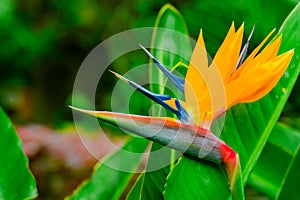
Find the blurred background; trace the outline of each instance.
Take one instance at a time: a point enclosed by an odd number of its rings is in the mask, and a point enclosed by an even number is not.
[[[108,1],[92,0],[77,0],[73,1],[61,0],[43,0],[39,1],[29,0],[2,0],[0,4],[0,104],[14,123],[24,143],[24,149],[29,157],[32,171],[37,179],[40,199],[58,199],[67,195],[84,179],[88,177],[96,160],[82,147],[72,123],[72,112],[66,105],[71,104],[72,89],[76,74],[82,62],[91,50],[104,40],[113,35],[132,28],[153,26],[158,12],[165,3],[171,3],[182,13],[191,36],[196,39],[200,28],[204,28],[204,36],[208,35],[207,49],[213,56],[223,39],[232,21],[239,25],[245,21],[245,32],[249,33],[254,23],[256,23],[256,29],[250,44],[250,49],[259,43],[274,27],[279,28],[285,18],[298,1],[294,0],[281,0],[276,2],[269,0],[261,1],[257,0],[251,1],[231,0],[217,1],[204,0],[172,1],[161,1],[131,0],[127,1],[113,0]],[[294,91],[299,91],[300,85],[298,80],[280,120],[300,130],[300,96]],[[111,67],[121,73],[133,67],[140,62],[147,62],[148,58],[140,51],[138,54],[129,54],[121,58]],[[110,96],[115,80],[113,76],[109,74],[102,79],[101,84],[105,84],[105,89],[97,99],[96,104],[97,108],[109,110],[110,104]],[[103,155],[111,149],[101,142],[101,136],[94,136],[90,138],[94,145],[103,147],[99,155]],[[112,138],[118,143],[125,139],[113,128]],[[135,112],[147,112],[148,109],[139,104],[134,105],[140,105]],[[61,149],[52,147],[61,144],[62,140],[65,147]],[[121,70],[116,66],[122,66]]]

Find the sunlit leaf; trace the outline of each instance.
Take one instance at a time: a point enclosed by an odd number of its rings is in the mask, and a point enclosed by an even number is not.
[[[0,172],[0,199],[32,199],[37,196],[37,192],[36,183],[34,178],[29,169],[28,164],[28,160],[22,151],[22,146],[21,141],[18,137],[14,129],[12,124],[2,109],[0,108],[0,161],[1,165]]]

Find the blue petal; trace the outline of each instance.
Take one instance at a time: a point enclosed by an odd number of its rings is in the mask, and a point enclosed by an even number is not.
[[[188,121],[189,116],[187,112],[182,106],[178,99],[176,99],[175,102],[177,108],[179,113],[180,113],[181,118],[180,119],[185,122],[189,122]]]
[[[183,94],[184,92],[184,79],[181,78],[171,73],[171,72],[167,70],[167,68],[163,66],[163,64],[158,61],[147,49],[140,44],[139,45],[148,55],[153,61],[160,69],[171,81]]]
[[[166,103],[163,101],[167,100],[170,100],[171,98],[170,96],[166,95],[157,94],[150,91],[144,88],[138,84],[128,79],[117,73],[110,70],[111,74],[112,73],[119,78],[133,87],[152,100],[166,108],[172,112],[177,115],[177,117],[181,120],[186,120],[186,116],[187,114],[186,112],[179,102],[176,98],[175,104],[176,103],[177,110],[176,110]],[[177,101],[178,101],[177,104],[176,101]],[[178,105],[177,105],[178,103],[180,104]]]

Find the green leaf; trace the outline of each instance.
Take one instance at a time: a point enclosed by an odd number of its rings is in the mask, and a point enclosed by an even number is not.
[[[21,141],[18,137],[14,129],[12,124],[2,109],[0,108],[0,161],[1,165],[0,172],[0,199],[32,199],[37,197],[37,192],[36,183],[34,178],[29,169],[28,164],[28,160],[22,151],[22,146]]]
[[[95,167],[94,172],[90,180],[85,182],[75,190],[73,194],[66,199],[86,199],[90,200],[95,199],[119,199],[124,192],[132,177],[134,172],[139,165],[141,157],[141,153],[145,151],[148,145],[148,141],[144,139],[138,138],[132,138],[121,148],[125,151],[120,150],[116,152],[105,160],[103,163],[98,163]],[[122,171],[118,168],[117,170],[110,166],[121,167],[119,168],[126,169],[126,171]],[[140,153],[140,156],[138,156],[134,153]],[[125,153],[130,152],[131,154]]]
[[[175,198],[184,195],[185,199],[229,199],[231,196],[227,176],[225,172],[221,167],[217,165],[204,160],[196,160],[183,156],[178,162],[170,173],[168,177],[167,182],[165,188],[164,197],[166,200]]]
[[[279,191],[276,196],[276,199],[299,199],[299,188],[298,186],[299,182],[299,178],[300,156],[300,147],[299,145],[293,158],[289,166],[288,167],[287,171],[289,171],[289,173],[285,175],[285,182],[281,184],[280,190]]]
[[[159,13],[154,27],[165,28],[164,30],[161,29],[154,31],[152,39],[152,45],[154,48],[151,53],[170,70],[173,67],[181,61],[186,63],[189,58],[191,53],[191,49],[188,37],[183,38],[181,34],[188,35],[185,23],[181,15],[174,7],[169,4],[166,4]],[[150,154],[147,165],[146,170],[150,170],[153,168],[157,168],[157,170],[145,173],[142,180],[141,199],[163,199],[162,193],[164,189],[165,182],[171,166],[167,164],[172,162],[172,157],[175,153],[170,149],[156,143],[152,144],[151,152],[160,151],[160,154]],[[164,88],[166,79],[164,74],[160,71],[158,67],[153,64],[150,67],[150,83],[156,83],[160,85],[150,84],[151,91],[160,94],[164,93]],[[155,109],[152,114],[156,116],[160,116],[160,109]],[[161,168],[160,166],[166,166]]]
[[[144,173],[142,173],[138,178],[128,194],[127,198],[125,199],[130,200],[135,200],[140,199],[141,190],[144,177]]]
[[[298,194],[298,185],[300,177],[298,171],[300,167],[300,155],[299,151],[300,145],[300,132],[282,124],[278,123],[274,128],[263,151],[250,176],[248,182],[248,184],[257,190],[267,195],[273,199],[297,199],[299,195]]]
[[[227,113],[225,125],[221,137],[234,149],[238,152],[240,156],[243,179],[245,184],[252,169],[261,153],[271,131],[273,127],[276,123],[290,94],[295,82],[299,75],[300,63],[299,65],[300,47],[300,17],[299,19],[300,11],[300,3],[287,18],[279,31],[283,36],[280,52],[284,52],[289,50],[295,48],[295,53],[291,62],[287,70],[274,89],[270,93],[260,100],[249,104],[241,104],[236,106]]]
[[[188,31],[184,20],[178,10],[171,5],[167,3],[160,11],[157,18],[155,23],[155,27],[160,28],[154,31],[152,38],[152,44],[151,46],[155,48],[150,50],[152,53],[169,71],[181,61],[188,65],[192,50],[190,42],[188,37],[184,38],[183,35],[188,36]],[[157,83],[155,84],[150,84],[150,88],[152,92],[161,94],[164,93],[166,77],[160,69],[151,62],[149,72],[150,83]],[[158,109],[151,114],[156,116],[160,114]],[[172,85],[168,85],[168,87],[172,87]],[[172,91],[176,91],[179,89],[175,89]]]
[[[201,162],[190,159],[183,156],[179,161],[172,171],[168,178],[165,192],[164,193],[164,199],[178,199],[178,197],[184,197],[184,199],[228,199],[230,193],[227,176],[225,172],[221,168],[221,166],[214,165],[213,163],[206,161],[201,161]]]

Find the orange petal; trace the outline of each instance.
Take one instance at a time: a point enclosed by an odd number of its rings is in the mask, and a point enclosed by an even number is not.
[[[263,63],[271,59],[277,55],[282,39],[282,35],[280,35],[276,40],[264,48],[261,53],[258,54],[253,60],[257,62]]]
[[[261,53],[260,53],[254,58],[248,62],[235,73],[233,75],[231,78],[231,81],[237,78],[242,74],[245,74],[250,73],[251,70],[255,70],[256,66],[258,66],[258,64],[262,64],[270,60],[275,57],[276,57],[277,54],[281,43],[282,38],[281,34],[276,40],[263,49]]]
[[[256,47],[248,57],[245,61],[244,63],[247,64],[247,62],[251,60],[256,56],[259,51],[271,36],[275,31],[277,29],[273,29],[265,38],[259,45],[259,46]]]
[[[269,92],[276,84],[279,80],[282,75],[285,71],[293,55],[293,49],[270,60],[270,61],[256,67],[255,70],[248,71],[248,73],[244,73],[239,77],[235,80],[226,85],[227,101],[230,107],[238,103],[255,101],[261,98]]]
[[[236,33],[232,34],[229,32],[232,30],[230,30],[221,46],[217,52],[214,58],[213,62],[218,68],[225,82],[227,81],[233,72],[234,69],[237,63],[241,48],[244,29],[244,24],[241,26]]]
[[[262,64],[270,60],[275,57],[276,57],[277,54],[281,43],[282,38],[281,34],[277,39],[264,48],[258,55],[247,63],[239,72],[239,74],[234,74],[234,76],[230,79],[235,79],[236,77],[242,73],[248,73],[255,65],[256,67],[258,63]]]
[[[251,68],[250,65],[253,66],[254,66],[258,63],[250,63],[257,54],[259,51],[264,45],[271,36],[275,31],[275,29],[273,29],[265,38],[252,52],[242,64],[236,72],[232,75],[231,79],[235,79],[242,73],[243,73],[250,68]]]
[[[232,24],[223,42],[219,48],[215,56],[216,57],[220,57],[216,55],[220,54],[222,54],[220,55],[225,54],[223,53],[227,51],[227,47],[230,45],[231,41],[235,34],[235,29],[234,22],[232,22]]]
[[[240,102],[252,102],[257,100],[261,98],[271,91],[275,86],[278,82],[287,68],[292,58],[294,52],[295,51],[291,50],[273,59],[270,63],[266,63],[258,68],[257,73],[260,73],[260,69],[269,68],[267,73],[271,75],[267,76],[263,76],[265,77],[259,84],[262,86],[255,89],[257,90],[252,90],[252,92],[249,92],[248,95],[243,98],[240,99]],[[262,70],[265,71],[267,70]]]
[[[209,93],[204,79],[203,77],[207,76],[208,70],[208,62],[206,50],[202,32],[202,30],[200,30],[200,32],[198,40],[193,52],[191,59],[186,76],[184,89],[185,93],[185,98],[187,106],[186,108],[188,112],[190,112],[195,116],[199,111],[198,106],[198,102],[200,102],[203,97]],[[199,120],[200,119],[196,118],[195,120],[198,124]]]

